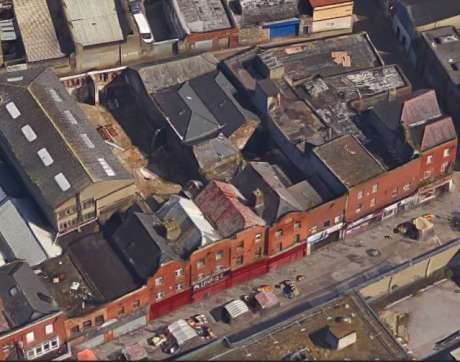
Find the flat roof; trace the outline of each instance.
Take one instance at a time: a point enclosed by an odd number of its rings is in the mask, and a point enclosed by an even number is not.
[[[441,348],[443,344],[439,344],[435,349],[436,344],[452,334],[460,330],[460,314],[456,312],[460,301],[460,294],[457,292],[459,288],[457,284],[451,280],[445,280],[445,281],[428,287],[419,291],[410,297],[399,302],[385,307],[385,313],[390,312],[394,314],[408,314],[407,324],[405,326],[408,332],[408,347],[413,353],[414,358],[418,360],[424,359]]]
[[[64,57],[65,55],[61,50],[49,9],[47,4],[47,0],[13,0],[14,11],[25,50],[26,56],[28,62],[33,62]]]
[[[317,156],[342,183],[345,187],[350,188],[370,179],[384,172],[386,170],[353,136],[345,135],[315,148],[313,151]]]
[[[122,41],[124,37],[119,20],[115,2],[114,0],[100,0],[96,1],[92,0],[62,0],[65,14],[75,43],[79,43],[83,46],[89,46]]]
[[[252,360],[290,360],[289,357],[296,353],[300,354],[304,353],[311,360],[342,360],[346,358],[353,360],[373,360],[377,358],[388,360],[403,360],[407,358],[403,350],[391,336],[386,333],[364,303],[359,300],[353,293],[339,298],[298,316],[288,324],[281,324],[253,338],[249,337],[246,341],[238,342],[237,347],[230,348],[224,343],[213,343],[198,350],[182,356],[179,360],[231,360],[235,361]],[[319,346],[317,342],[321,330],[343,323],[344,316],[351,319],[350,327],[357,333],[357,339],[355,343],[341,350],[333,350]]]
[[[179,17],[188,29],[188,32],[197,33],[207,32],[231,28],[231,24],[222,0],[172,0],[173,4],[177,11]]]
[[[426,31],[422,33],[422,35],[428,48],[432,51],[439,62],[447,74],[453,84],[458,85],[460,84],[460,72],[454,69],[460,69],[460,33],[453,27],[443,27]]]

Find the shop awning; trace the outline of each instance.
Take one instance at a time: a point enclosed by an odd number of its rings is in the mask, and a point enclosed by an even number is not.
[[[98,360],[93,350],[91,349],[87,349],[80,351],[77,355],[77,360],[80,361],[96,361]]]
[[[173,335],[179,345],[183,344],[187,341],[197,336],[197,332],[184,320],[180,319],[168,326],[168,328],[169,332]]]
[[[261,307],[263,309],[268,309],[275,306],[279,304],[279,303],[278,299],[274,293],[270,292],[261,292],[257,294],[256,294],[255,298],[258,303]]]
[[[226,304],[224,308],[230,316],[233,319],[237,318],[242,315],[248,312],[249,312],[249,310],[246,304],[241,300],[234,300]]]

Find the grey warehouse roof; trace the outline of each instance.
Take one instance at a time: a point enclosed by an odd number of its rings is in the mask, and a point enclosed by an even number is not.
[[[35,198],[53,208],[59,206],[92,183],[110,180],[128,180],[132,178],[114,156],[109,146],[105,144],[97,132],[91,125],[82,111],[75,101],[67,92],[57,77],[49,70],[36,68],[21,72],[8,73],[0,76],[0,145],[23,179]]]
[[[181,24],[188,33],[199,33],[220,30],[231,28],[231,24],[224,6],[222,0],[172,0],[173,5],[179,17]]]
[[[75,43],[79,43],[83,46],[89,46],[102,44],[120,41],[124,39],[123,33],[120,24],[116,7],[114,0],[62,0],[64,10]]]
[[[61,50],[48,6],[46,0],[13,0],[14,11],[26,54],[27,61],[32,62],[60,58],[65,55]]]
[[[298,9],[298,0],[240,0],[240,3],[242,11],[242,25],[245,26],[266,22],[270,22],[282,20],[295,17],[299,14]]]

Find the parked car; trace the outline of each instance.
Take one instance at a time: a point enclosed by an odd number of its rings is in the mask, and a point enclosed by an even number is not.
[[[142,39],[145,43],[152,43],[154,40],[152,32],[144,13],[143,14],[141,3],[137,0],[130,0],[129,3],[129,7],[138,28],[138,30]]]

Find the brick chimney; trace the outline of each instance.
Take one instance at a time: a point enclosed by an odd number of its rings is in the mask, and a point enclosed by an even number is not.
[[[166,219],[168,220],[164,220],[161,224],[157,225],[156,226],[157,231],[160,235],[168,240],[173,241],[179,238],[179,237],[181,233],[181,229],[178,223],[173,219]]]
[[[259,215],[261,213],[264,207],[264,195],[262,191],[258,188],[253,193],[253,207]]]

